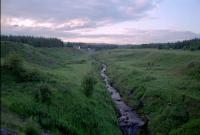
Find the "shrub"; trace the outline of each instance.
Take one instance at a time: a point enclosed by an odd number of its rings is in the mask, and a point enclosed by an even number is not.
[[[4,66],[8,69],[15,73],[21,72],[21,71],[23,68],[23,62],[21,56],[16,53],[10,53],[5,59],[5,65]]]
[[[26,124],[25,130],[25,134],[28,135],[41,135],[41,130],[38,124],[31,119],[29,119]]]
[[[24,68],[23,63],[23,61],[19,54],[14,53],[10,53],[6,58],[5,60],[4,67],[9,70],[17,77],[19,81],[23,82],[28,81],[32,81],[41,80],[40,74],[36,69],[32,70]]]
[[[193,119],[195,120],[191,120],[183,125],[177,129],[171,131],[169,135],[199,135],[200,131],[200,119]]]
[[[20,70],[22,71],[18,73],[18,76],[20,80],[21,81],[25,82],[26,81],[37,81],[41,80],[41,77],[39,71],[35,69],[31,69],[33,70]]]
[[[177,129],[179,127],[184,123],[185,123],[189,120],[189,116],[183,105],[179,104],[181,105],[176,104],[178,105],[171,106],[167,106],[164,111],[163,111],[161,115],[159,115],[154,124],[154,125],[159,124],[161,125],[159,126],[154,129],[156,132],[165,133],[170,133],[168,132],[174,130],[172,129]]]
[[[96,83],[96,82],[95,78],[90,75],[86,75],[88,76],[85,76],[82,82],[82,87],[84,92],[87,97],[91,96],[92,95],[94,90],[94,86]]]
[[[143,85],[139,85],[136,87],[134,88],[136,89],[135,93],[135,97],[137,100],[141,99],[144,94],[146,90],[146,87],[144,85],[143,87],[144,83]]]
[[[48,85],[46,84],[42,84],[42,86],[41,84],[36,92],[35,96],[36,100],[43,103],[50,104],[51,103],[51,99],[52,93]]]
[[[22,118],[26,118],[28,115],[26,111],[26,105],[18,102],[16,102],[12,103],[9,107],[9,108],[11,111],[16,113],[22,117]]]
[[[198,79],[200,79],[200,62],[195,61],[197,62],[192,62],[188,64],[187,68],[188,70],[188,74],[192,77]]]

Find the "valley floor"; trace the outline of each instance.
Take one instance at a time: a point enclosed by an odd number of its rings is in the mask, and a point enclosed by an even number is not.
[[[1,42],[1,128],[15,132],[21,135],[38,135],[42,133],[46,133],[74,135],[122,135],[121,131],[119,127],[118,116],[113,102],[100,75],[101,63],[107,64],[107,74],[111,79],[112,86],[116,88],[125,102],[130,106],[136,109],[138,113],[142,116],[148,117],[150,131],[156,135],[198,135],[200,131],[200,51],[168,50],[146,49],[111,49],[88,53],[84,51],[66,47],[38,48],[26,44],[11,42]],[[90,93],[85,93],[82,87],[88,87],[83,84],[84,80],[89,74],[95,80],[94,90]]]
[[[16,132],[20,135],[26,134],[31,135],[38,135],[45,132],[52,133],[57,135],[61,134],[74,135],[122,135],[118,125],[117,114],[114,109],[114,106],[109,94],[106,90],[104,85],[100,77],[100,67],[87,53],[71,48],[63,47],[65,48],[36,48],[26,44],[11,42],[1,42],[1,119],[1,128],[11,131]],[[83,90],[82,86],[83,78],[91,73],[97,82],[94,89],[93,94],[89,97],[86,96]]]
[[[136,109],[142,115],[148,117],[149,121],[149,127],[154,134],[159,135],[198,135],[200,132],[200,84],[200,51],[167,50],[147,49],[110,49],[112,50],[101,51],[96,54],[96,58],[108,66],[108,74],[111,79],[113,87],[117,88],[124,100],[131,106]]]

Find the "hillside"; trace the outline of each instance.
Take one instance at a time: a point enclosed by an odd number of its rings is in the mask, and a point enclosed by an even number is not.
[[[149,120],[148,127],[151,133],[158,135],[198,135],[200,127],[200,97],[200,55],[199,51],[173,50],[147,49],[109,49],[92,52],[88,52],[84,50],[67,47],[35,47],[31,45],[18,42],[5,41],[1,41],[1,123],[3,131],[25,135],[53,134],[86,135],[122,135],[119,126],[118,116],[113,102],[100,76],[100,68],[102,63],[107,64],[107,73],[111,80],[111,84],[120,94],[122,98],[128,105],[134,109],[145,119]],[[94,83],[94,86],[89,85]]]
[[[149,127],[152,133],[159,135],[198,135],[200,132],[200,108],[200,82],[200,52],[198,51],[195,52],[179,50],[167,50],[145,49],[114,49],[112,50],[102,51],[98,52],[96,58],[100,60],[102,63],[106,63],[108,67],[108,74],[112,81],[112,85],[118,90],[123,98],[128,104],[134,108],[142,115],[143,115],[149,119]]]
[[[27,44],[12,42],[1,42],[1,119],[1,128],[10,132],[16,132],[21,135],[26,134],[34,134],[35,135],[43,133],[52,133],[57,135],[61,134],[78,135],[120,135],[121,131],[118,127],[117,116],[115,112],[113,104],[100,78],[99,71],[99,67],[97,63],[95,63],[88,54],[72,48],[35,48]],[[94,88],[93,94],[89,97],[85,94],[82,88],[82,83],[86,75],[90,73],[97,82]]]

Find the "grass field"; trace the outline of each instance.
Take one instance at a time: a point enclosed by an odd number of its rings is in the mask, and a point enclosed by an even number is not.
[[[42,132],[48,132],[56,134],[83,135],[121,135],[121,132],[118,126],[117,117],[114,107],[109,95],[106,90],[105,87],[100,78],[99,71],[99,66],[89,55],[84,52],[70,48],[35,48],[27,44],[23,44],[11,42],[1,42],[1,119],[1,127],[17,132],[21,135],[26,134],[32,134],[36,135]],[[89,97],[86,96],[83,91],[81,86],[83,78],[88,74],[92,74],[97,81],[94,90],[93,95]]]
[[[151,131],[157,135],[198,135],[200,132],[200,66],[200,51],[167,50],[146,49],[114,49],[112,50],[100,51],[96,56],[100,61],[108,65],[108,73],[111,78],[113,84],[119,91],[125,101],[132,107],[137,108],[138,112],[142,115],[146,115],[150,119],[149,124]]]
[[[100,69],[101,65],[95,59],[108,65],[108,74],[112,81],[114,87],[116,87],[125,101],[132,107],[137,109],[138,113],[149,118],[149,127],[151,131],[157,135],[198,135],[200,131],[200,51],[168,50],[146,49],[116,49],[104,50],[90,53],[67,47],[61,48],[36,48],[27,44],[11,42],[1,42],[1,127],[16,132],[23,135],[38,135],[43,132],[47,132],[56,134],[83,135],[121,135],[115,110],[114,105],[100,77]],[[89,74],[96,82],[92,95],[88,96],[83,89],[83,81]]]

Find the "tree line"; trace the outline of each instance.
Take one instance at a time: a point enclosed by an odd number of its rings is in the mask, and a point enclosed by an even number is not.
[[[200,50],[200,39],[196,38],[195,39],[180,41],[172,43],[155,43],[147,44],[143,44],[139,46],[136,47],[138,48],[150,48],[165,49],[177,49],[192,50]]]
[[[88,43],[76,42],[72,42],[62,43],[64,42],[59,39],[55,38],[34,37],[32,36],[19,36],[5,35],[1,35],[1,41],[10,41],[24,43],[29,44],[35,47],[65,47],[63,46],[70,47],[79,47],[82,49],[89,49],[87,48],[98,50],[106,49],[127,48],[134,49],[147,48],[166,49],[176,49],[195,50],[200,50],[200,39],[198,38],[193,39],[189,40],[180,41],[171,43],[154,43],[135,45],[131,44],[125,45],[107,44],[95,43]]]
[[[196,38],[194,39],[181,41],[170,43],[153,43],[145,44],[135,45],[131,44],[125,45],[105,44],[103,44],[97,43],[99,44],[91,43],[87,43],[73,42],[69,42],[65,43],[66,46],[71,47],[80,47],[82,49],[88,49],[88,48],[97,50],[108,49],[114,49],[118,48],[125,49],[129,48],[132,49],[152,48],[159,49],[176,49],[193,50],[200,50],[200,39]]]
[[[19,36],[5,35],[1,35],[1,41],[9,41],[23,43],[31,45],[35,47],[64,47],[64,43],[59,39],[55,38],[47,38],[41,37],[25,36]]]
[[[76,48],[80,47],[80,49],[90,49],[88,48],[97,50],[108,49],[112,49],[119,48],[119,45],[111,44],[97,43],[90,43],[76,42],[68,42],[64,44],[68,47],[72,47]]]

